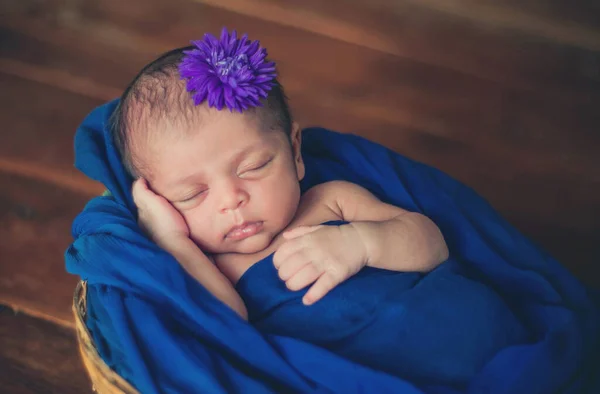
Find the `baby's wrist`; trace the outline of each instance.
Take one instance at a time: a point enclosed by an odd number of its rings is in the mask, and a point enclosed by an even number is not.
[[[188,245],[191,241],[187,235],[183,234],[168,234],[160,236],[154,237],[154,242],[160,247],[168,252],[172,252]]]
[[[359,255],[366,266],[372,266],[377,259],[377,244],[372,236],[372,232],[370,226],[371,223],[365,222],[351,222],[348,226],[353,233],[353,237],[351,240],[351,244],[360,248]]]

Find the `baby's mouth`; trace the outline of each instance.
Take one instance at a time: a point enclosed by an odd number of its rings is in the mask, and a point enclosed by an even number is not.
[[[225,239],[232,240],[241,240],[247,238],[256,234],[262,230],[263,225],[263,221],[257,221],[255,222],[245,222],[240,225],[234,227],[230,229],[228,233],[225,235]]]

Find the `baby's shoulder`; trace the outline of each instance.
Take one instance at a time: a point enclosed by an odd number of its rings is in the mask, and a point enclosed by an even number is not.
[[[338,213],[341,205],[350,198],[355,195],[364,193],[367,191],[362,186],[346,181],[338,181],[337,180],[323,183],[315,186],[304,193],[301,203],[308,205],[320,205],[328,208]]]
[[[321,183],[309,189],[303,196],[316,199],[323,199],[334,198],[347,194],[359,192],[365,190],[364,188],[357,184],[351,182],[345,181],[338,180]]]
[[[300,225],[314,225],[329,221],[342,219],[342,213],[339,207],[339,200],[340,196],[346,193],[348,188],[354,185],[344,181],[330,181],[315,186],[306,191],[302,196],[298,208],[295,219],[291,225],[293,227]]]

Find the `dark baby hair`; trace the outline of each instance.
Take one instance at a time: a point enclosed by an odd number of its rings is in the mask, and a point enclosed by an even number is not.
[[[135,179],[139,174],[141,163],[137,162],[132,154],[133,129],[138,126],[135,134],[146,133],[147,127],[153,120],[184,121],[191,119],[194,111],[194,105],[190,94],[181,83],[178,68],[181,61],[185,55],[184,51],[195,48],[189,46],[175,49],[165,53],[144,67],[130,83],[123,93],[117,106],[109,119],[109,125],[114,143],[121,157],[125,169]],[[292,117],[283,88],[277,78],[266,99],[260,100],[263,106],[249,109],[244,113],[255,112],[264,129],[282,131],[289,137],[292,127]]]

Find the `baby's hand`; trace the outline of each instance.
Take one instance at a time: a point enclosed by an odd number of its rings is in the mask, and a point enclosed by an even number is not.
[[[366,248],[359,234],[352,224],[338,226],[309,226],[299,227],[284,233],[283,237],[288,240],[274,253],[273,261],[281,279],[286,282],[288,289],[295,291],[304,288],[315,281],[303,298],[303,303],[308,306],[319,300],[333,288],[356,273],[367,264],[367,255]]]
[[[155,243],[165,250],[169,251],[169,246],[177,239],[189,237],[189,229],[182,215],[163,197],[154,193],[148,186],[147,182],[144,178],[140,178],[133,183],[132,192],[134,202],[138,208],[138,222],[140,226],[150,237]]]

